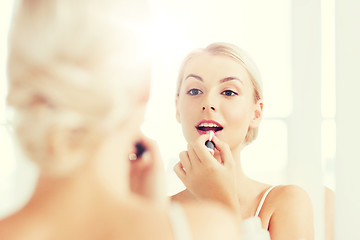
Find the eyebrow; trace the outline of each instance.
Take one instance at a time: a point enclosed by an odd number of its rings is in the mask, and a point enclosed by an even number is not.
[[[220,83],[222,83],[234,80],[239,81],[242,85],[243,83],[243,81],[237,77],[236,77],[230,76],[232,77],[227,77],[220,80]]]
[[[196,79],[200,81],[204,81],[203,80],[200,76],[194,74],[190,74],[186,76],[185,80],[191,77]]]
[[[239,81],[242,85],[243,83],[243,81],[237,77],[231,76],[229,77],[227,77],[220,80],[219,82],[222,83],[234,80]],[[185,80],[189,78],[191,78],[191,77],[203,82],[203,79],[199,76],[194,74],[190,74],[186,76]]]

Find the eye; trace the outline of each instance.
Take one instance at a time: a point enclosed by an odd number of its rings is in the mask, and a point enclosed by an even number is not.
[[[220,94],[227,96],[234,96],[239,94],[231,90],[226,90],[224,91]]]
[[[196,96],[197,95],[202,94],[202,91],[198,89],[192,88],[194,89],[191,89],[186,93],[192,96]]]

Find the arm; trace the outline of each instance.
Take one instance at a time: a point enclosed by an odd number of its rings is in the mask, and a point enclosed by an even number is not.
[[[276,207],[270,219],[269,225],[268,229],[272,240],[298,240],[302,239],[306,240],[310,240],[314,239],[314,230],[313,213],[312,208],[311,201],[309,197],[305,191],[299,187],[292,185],[283,186],[271,201],[275,203]]]

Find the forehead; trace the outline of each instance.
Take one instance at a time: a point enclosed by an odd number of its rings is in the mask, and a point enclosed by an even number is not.
[[[250,76],[248,72],[241,63],[237,60],[231,57],[224,54],[215,54],[204,52],[202,53],[198,53],[189,59],[184,68],[183,74],[183,79],[190,74],[194,74],[206,79],[206,78],[217,79],[219,80],[228,77],[237,77],[244,82],[250,82]]]

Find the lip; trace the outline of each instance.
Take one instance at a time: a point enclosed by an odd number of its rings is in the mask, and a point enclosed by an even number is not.
[[[223,131],[223,126],[217,122],[213,120],[203,120],[199,121],[195,126],[196,131],[197,130],[200,135],[207,134],[207,131],[204,131],[197,128],[200,124],[205,123],[212,123],[218,125],[220,127],[222,127],[222,129],[214,132],[216,136]]]

